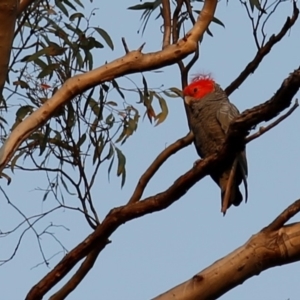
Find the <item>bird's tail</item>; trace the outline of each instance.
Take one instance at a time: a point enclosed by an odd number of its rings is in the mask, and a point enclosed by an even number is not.
[[[228,207],[226,208],[229,208],[232,203],[235,206],[239,206],[243,199],[242,193],[240,191],[238,186],[236,185],[234,185],[229,192],[229,196]],[[222,202],[222,212],[225,213],[226,211],[227,210],[223,211],[223,204],[225,207],[225,201],[226,190],[222,190],[221,192]]]
[[[222,205],[221,212],[225,215],[227,210],[232,204],[236,206],[237,206],[242,202],[243,198],[243,197],[239,189],[239,185],[236,181],[236,173],[237,171],[238,159],[235,159],[233,164],[228,175],[230,175],[225,179],[227,180],[220,180],[221,193],[222,201]]]

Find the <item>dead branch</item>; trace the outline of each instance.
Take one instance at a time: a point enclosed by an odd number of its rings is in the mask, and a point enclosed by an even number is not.
[[[121,225],[129,221],[140,217],[166,208],[182,197],[195,183],[211,172],[212,168],[220,167],[225,160],[233,159],[236,154],[244,147],[245,137],[252,128],[261,122],[267,121],[276,116],[283,110],[290,105],[293,98],[300,86],[300,67],[284,80],[281,86],[272,98],[266,102],[244,112],[230,124],[227,137],[224,144],[218,152],[200,161],[190,170],[178,178],[169,188],[162,192],[138,202],[122,206],[111,210],[102,223],[97,226],[96,230],[72,250],[43,278],[29,291],[26,300],[36,299],[40,299],[56,284],[82,259],[91,252],[98,243],[106,241],[113,232]]]
[[[267,126],[265,127],[260,127],[259,130],[255,133],[251,135],[246,138],[246,143],[248,143],[259,137],[270,130],[276,126],[284,120],[294,112],[299,105],[298,102],[298,100],[296,98],[295,104],[289,109],[287,113],[286,113],[280,117],[278,119]]]
[[[163,35],[163,49],[170,45],[171,37],[171,14],[170,1],[168,0],[162,0],[162,15],[164,24],[163,27],[164,28]]]
[[[267,228],[272,228],[272,230],[263,230],[253,236],[242,246],[216,262],[194,276],[189,280],[154,298],[153,300],[161,300],[175,298],[178,300],[185,300],[196,299],[201,300],[216,299],[237,286],[241,284],[246,280],[270,268],[287,264],[300,260],[300,223],[296,223],[284,226],[282,225],[300,210],[300,200],[298,200],[278,216]],[[273,224],[277,224],[274,229]]]
[[[300,67],[287,77],[271,99],[262,104],[256,106],[243,112],[230,127],[228,131],[232,131],[229,136],[235,132],[243,131],[245,132],[251,128],[253,128],[261,122],[266,122],[277,116],[279,113],[291,105],[291,101],[299,89],[300,83]],[[288,97],[285,99],[283,98]]]
[[[192,131],[185,136],[184,137],[179,139],[170,145],[161,152],[152,163],[140,178],[132,196],[131,197],[128,203],[134,203],[140,200],[141,197],[146,187],[150,180],[155,174],[161,166],[167,159],[180,150],[185,147],[192,143],[193,139],[193,136]]]
[[[67,80],[59,90],[41,107],[29,116],[14,129],[0,150],[0,174],[4,168],[20,145],[28,136],[40,127],[51,118],[56,110],[67,103],[77,95],[82,93],[91,88],[102,83],[124,75],[152,70],[172,64],[194,52],[197,48],[197,43],[204,33],[213,18],[217,4],[217,0],[206,0],[203,5],[202,11],[199,15],[196,23],[183,39],[179,40],[176,44],[170,46],[160,51],[146,54],[141,53],[141,51],[131,51],[124,56],[87,73],[77,75]]]
[[[130,51],[126,42],[125,38],[123,36],[121,40],[126,54],[128,54]]]
[[[279,42],[286,34],[293,25],[294,25],[298,18],[299,13],[299,9],[297,7],[296,2],[293,2],[293,13],[292,18],[288,17],[280,32],[276,35],[273,34],[265,45],[259,49],[254,58],[245,68],[240,74],[225,90],[228,96],[239,87],[247,78],[250,74],[254,73],[257,68],[264,58],[271,50],[275,44]]]

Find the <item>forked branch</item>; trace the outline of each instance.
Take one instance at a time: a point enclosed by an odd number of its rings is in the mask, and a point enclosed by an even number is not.
[[[77,75],[67,80],[59,90],[41,107],[29,116],[14,129],[3,145],[0,150],[0,175],[3,170],[22,142],[26,140],[28,136],[34,132],[50,119],[58,108],[66,104],[77,95],[82,93],[95,86],[107,81],[129,74],[157,69],[172,64],[194,52],[197,48],[197,44],[200,39],[206,30],[212,19],[217,5],[217,0],[205,0],[203,6],[202,10],[199,15],[196,23],[183,39],[179,40],[176,44],[170,46],[160,51],[146,54],[143,54],[140,49],[136,51],[131,51],[122,57],[84,74]]]
[[[269,40],[256,54],[254,58],[245,68],[241,73],[225,90],[228,96],[238,88],[240,87],[242,83],[246,80],[248,76],[256,70],[262,61],[269,53],[272,49],[274,45],[280,41],[287,33],[290,28],[294,25],[298,18],[299,14],[299,8],[298,10],[295,0],[293,3],[293,13],[292,17],[288,17],[285,23],[279,33],[271,36]],[[130,203],[138,201],[141,195],[139,191],[143,191],[151,178],[157,170],[149,177],[152,169],[156,162],[154,161],[148,169],[142,176],[139,181],[134,193],[131,199],[130,198]],[[294,106],[288,112],[273,123],[265,127],[260,128],[258,132],[248,137],[246,140],[247,143],[260,136],[271,129],[281,122],[291,114],[299,106],[297,101]],[[187,74],[191,67],[199,57],[199,52],[198,48],[195,52],[194,56],[190,62],[186,67],[183,64],[179,66],[181,71],[182,77],[182,82],[183,88],[187,83]],[[180,148],[175,151],[178,151],[186,146],[192,142],[194,134],[190,133],[189,143],[182,143]],[[190,5],[187,0],[186,2],[187,8],[191,18],[192,16]],[[169,152],[165,148],[164,153],[166,154]],[[145,182],[144,179],[148,174],[147,181]],[[178,4],[182,5],[181,0]],[[175,142],[176,144],[179,140]],[[143,181],[145,184],[142,184]],[[185,137],[181,139],[185,139]]]
[[[288,111],[273,122],[270,124],[264,127],[260,127],[258,131],[255,133],[251,135],[246,138],[246,143],[248,143],[259,137],[270,130],[276,126],[292,114],[297,108],[299,106],[297,98],[295,102],[295,103]]]
[[[155,174],[161,166],[169,158],[183,148],[190,144],[193,140],[193,136],[192,132],[190,132],[184,137],[179,139],[170,145],[161,152],[152,163],[145,172],[140,178],[132,196],[131,197],[128,203],[134,203],[140,200],[141,197],[146,187],[150,180]]]
[[[274,45],[280,41],[287,33],[292,26],[294,25],[298,18],[299,14],[299,8],[298,10],[295,0],[293,3],[293,13],[292,18],[288,17],[285,23],[282,28],[278,34],[273,34],[265,45],[259,49],[253,59],[245,68],[240,74],[224,91],[229,95],[239,87],[247,78],[250,74],[254,73],[257,68],[264,58],[266,56],[267,56],[272,49]]]
[[[180,198],[197,182],[202,178],[211,172],[212,168],[219,167],[226,159],[232,159],[241,148],[244,147],[245,137],[250,130],[260,122],[267,121],[273,118],[290,105],[293,98],[299,89],[300,85],[300,68],[290,74],[288,78],[284,80],[281,86],[272,98],[266,102],[244,112],[230,124],[228,135],[225,143],[218,152],[202,160],[190,170],[178,178],[169,188],[162,192],[147,198],[141,201],[125,205],[111,210],[102,223],[97,226],[96,230],[72,250],[43,278],[29,292],[26,299],[40,299],[69,272],[76,264],[93,250],[97,244],[107,241],[110,235],[121,225],[129,221],[154,212],[159,211],[169,206]]]
[[[217,299],[233,288],[241,284],[246,280],[272,267],[283,265],[300,260],[300,223],[296,223],[283,226],[290,218],[300,211],[300,200],[297,200],[284,211],[267,227],[251,237],[245,244],[226,256],[220,259],[202,271],[195,275],[189,280],[154,298],[153,300],[165,300],[173,298],[179,300],[200,299],[198,300]]]

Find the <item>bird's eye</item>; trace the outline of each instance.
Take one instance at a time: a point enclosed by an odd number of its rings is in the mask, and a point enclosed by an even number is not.
[[[198,92],[198,88],[194,88],[193,92],[196,93]]]

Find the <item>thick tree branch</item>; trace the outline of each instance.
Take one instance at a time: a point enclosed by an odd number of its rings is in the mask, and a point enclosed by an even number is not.
[[[10,57],[13,40],[14,34],[14,30],[16,21],[19,2],[18,0],[0,0],[0,31],[1,49],[0,72],[0,102],[1,100],[3,88],[7,77],[8,68]],[[1,174],[2,169],[0,173]]]
[[[206,0],[200,13],[196,23],[183,39],[179,40],[176,44],[170,46],[161,51],[145,54],[140,51],[132,51],[120,58],[84,74],[77,75],[67,80],[63,86],[41,107],[28,117],[14,129],[0,150],[0,174],[6,165],[20,145],[26,138],[51,118],[57,109],[68,102],[76,96],[95,86],[118,77],[133,73],[147,71],[163,67],[174,63],[192,53],[197,49],[197,43],[204,33],[213,18],[217,4],[217,0]]]
[[[133,203],[139,201],[147,185],[150,180],[161,166],[169,157],[178,152],[178,151],[192,143],[194,137],[192,131],[184,137],[179,139],[175,142],[162,151],[152,163],[143,175],[141,176],[132,196],[128,203]],[[284,120],[294,112],[299,105],[297,99],[295,104],[284,114],[277,119],[273,122],[265,127],[261,127],[257,132],[247,137],[245,141],[247,143],[259,137],[270,130],[276,126]],[[227,207],[226,202],[223,208]]]
[[[171,14],[170,1],[168,0],[162,0],[162,13],[164,25],[163,26],[164,30],[163,35],[163,49],[170,45],[171,37]]]
[[[271,51],[272,47],[282,39],[293,25],[294,25],[298,18],[299,10],[296,5],[295,0],[293,3],[293,14],[292,18],[288,17],[280,32],[276,35],[273,34],[265,45],[259,49],[254,58],[245,68],[240,74],[225,90],[228,96],[234,91],[246,80],[248,76],[254,72],[267,54]]]
[[[170,145],[161,152],[156,158],[145,172],[140,178],[132,196],[131,197],[128,203],[133,203],[139,201],[146,187],[150,180],[155,174],[164,162],[170,157],[178,151],[184,147],[185,147],[190,144],[193,140],[193,136],[192,132],[190,132],[184,137],[179,139]]]
[[[252,128],[261,122],[270,120],[283,110],[289,106],[300,85],[300,68],[290,74],[288,78],[284,80],[281,86],[272,98],[266,102],[251,109],[245,111],[230,124],[228,135],[224,144],[218,152],[200,161],[190,170],[178,178],[169,188],[162,192],[138,202],[119,207],[111,210],[104,220],[102,224],[98,225],[95,231],[66,255],[44,278],[31,289],[26,298],[28,300],[35,299],[40,299],[56,284],[83,258],[99,243],[107,240],[112,233],[120,226],[129,221],[154,212],[159,211],[169,206],[180,198],[197,182],[202,178],[210,173],[212,168],[219,167],[227,160],[233,159],[237,152],[244,148],[245,137]]]
[[[282,111],[291,105],[291,102],[293,98],[298,91],[300,86],[300,67],[290,74],[288,78],[285,79],[280,87],[272,98],[264,103],[256,106],[243,112],[231,125],[229,131],[231,131],[230,136],[233,132],[246,131],[254,127],[261,122],[270,120],[278,115]]]
[[[279,219],[285,222],[283,224],[280,220],[276,229],[268,230],[263,230],[253,236],[242,246],[229,254],[194,276],[189,280],[181,284],[153,299],[154,300],[165,300],[169,299],[184,300],[190,300],[194,299],[201,300],[216,299],[253,276],[259,274],[263,271],[273,267],[287,264],[300,260],[300,223],[296,223],[284,226],[282,225],[300,210],[300,200],[298,200],[287,209],[270,224],[267,228],[271,228]]]

